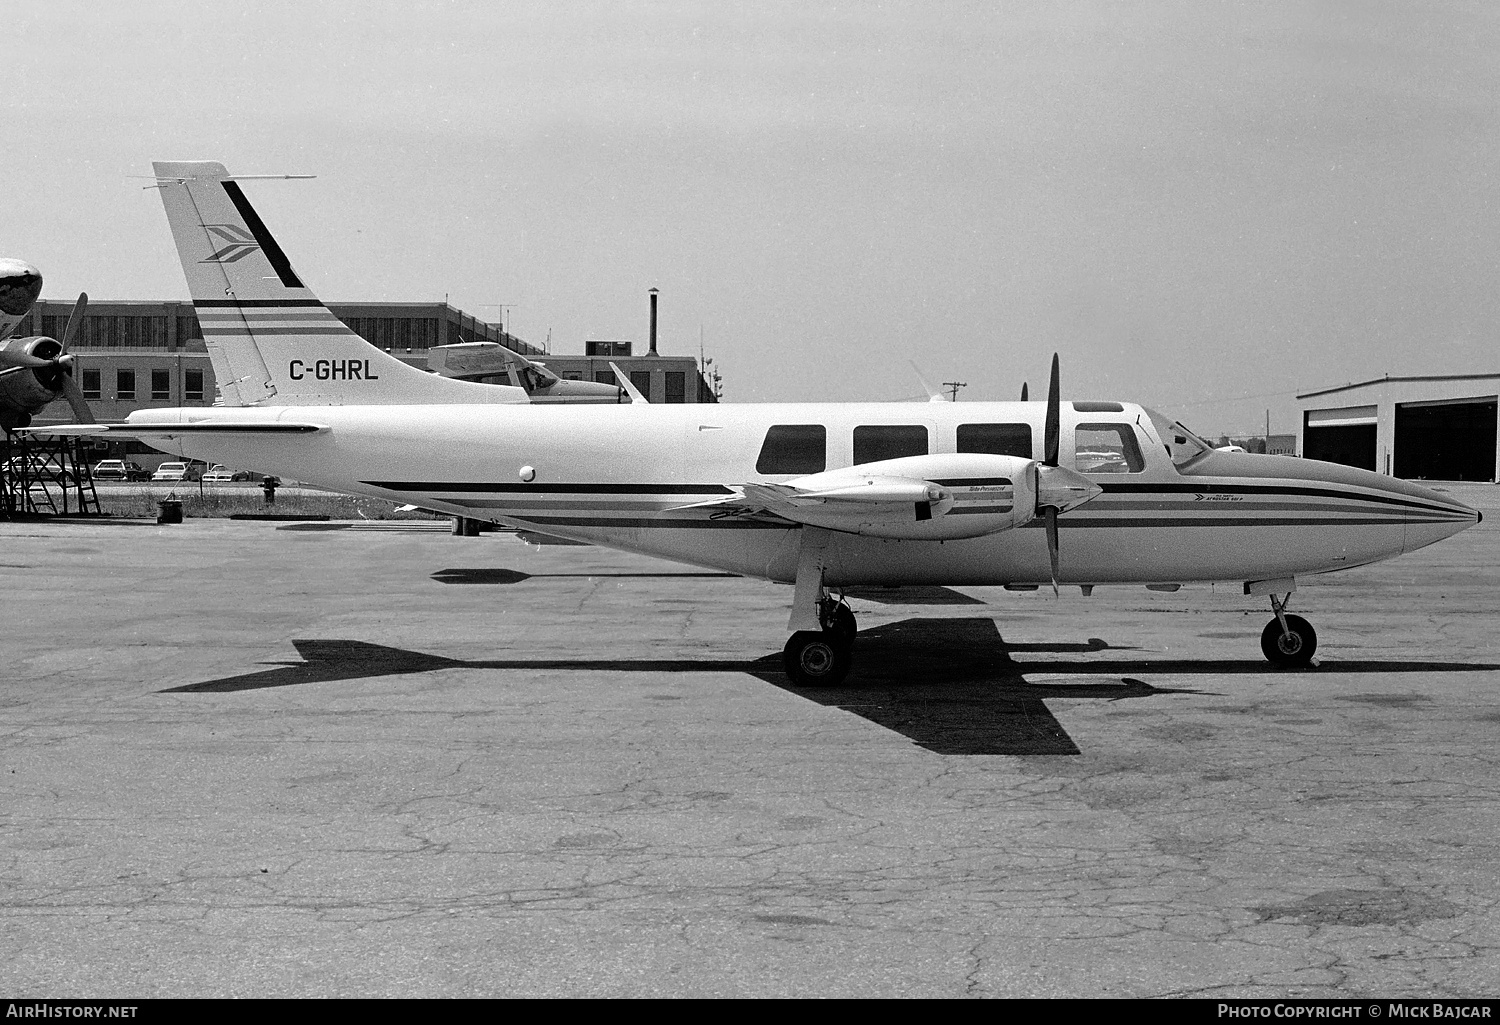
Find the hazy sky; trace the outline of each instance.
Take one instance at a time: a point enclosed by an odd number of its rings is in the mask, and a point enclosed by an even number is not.
[[[605,2],[357,3],[48,2],[7,7],[3,175],[7,200],[0,249],[43,270],[47,298],[160,299],[187,296],[157,193],[141,189],[152,159],[221,159],[233,173],[317,173],[317,181],[249,183],[247,190],[301,274],[325,300],[442,300],[495,320],[502,302],[517,335],[576,353],[586,338],[645,339],[648,287],[661,288],[663,351],[696,354],[700,335],[725,374],[728,400],[900,399],[921,394],[908,358],[937,380],[967,381],[962,399],[1014,398],[1023,379],[1041,389],[1052,351],[1061,352],[1066,397],[1144,400],[1213,433],[1293,426],[1294,392],[1387,374],[1499,372],[1500,5],[1488,2],[782,3]]]

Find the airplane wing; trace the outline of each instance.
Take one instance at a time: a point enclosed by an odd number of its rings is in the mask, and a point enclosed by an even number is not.
[[[56,436],[80,437],[109,435],[144,438],[193,435],[300,434],[329,432],[332,428],[319,424],[282,421],[230,421],[220,422],[206,421],[202,422],[126,422],[52,425],[17,429],[17,433]]]

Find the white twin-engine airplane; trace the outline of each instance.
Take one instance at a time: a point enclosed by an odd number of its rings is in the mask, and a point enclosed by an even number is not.
[[[530,531],[795,584],[784,664],[794,683],[835,684],[850,668],[856,624],[841,589],[855,585],[1081,585],[1137,583],[1168,590],[1187,582],[1232,581],[1272,602],[1261,648],[1274,664],[1306,665],[1317,646],[1312,626],[1285,611],[1296,577],[1362,566],[1431,544],[1478,522],[1478,512],[1425,488],[1371,472],[1319,461],[1218,451],[1182,426],[1139,404],[1060,400],[1056,356],[1047,402],[829,404],[531,405],[522,389],[462,382],[422,373],[365,343],[331,315],[304,284],[221,163],[155,163],[164,202],[226,406],[134,412],[126,423],[65,428],[75,433],[119,433],[182,456],[244,466],[336,490],[487,520]]]

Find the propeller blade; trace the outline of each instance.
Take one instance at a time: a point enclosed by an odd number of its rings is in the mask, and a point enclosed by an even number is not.
[[[71,374],[64,373],[62,377],[62,392],[72,409],[76,423],[93,423],[97,422],[80,388]]]
[[[88,298],[86,293],[81,292],[79,297],[72,310],[64,332],[64,336],[61,340],[61,353],[67,353],[81,326],[82,320],[87,308]]]
[[[1059,562],[1058,513],[1057,508],[1049,506],[1045,511],[1045,526],[1051,570],[1051,580],[1055,597],[1059,597]]]
[[[1060,367],[1058,354],[1054,353],[1051,370],[1045,422],[1045,435],[1044,464],[1050,466],[1059,466],[1060,428]]]
[[[1028,383],[1023,382],[1020,395],[1020,401],[1024,402],[1029,401],[1028,396]]]

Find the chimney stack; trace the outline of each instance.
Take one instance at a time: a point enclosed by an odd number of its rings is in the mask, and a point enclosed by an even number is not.
[[[654,288],[649,289],[650,301],[650,327],[648,356],[657,356],[657,315],[658,289]]]

